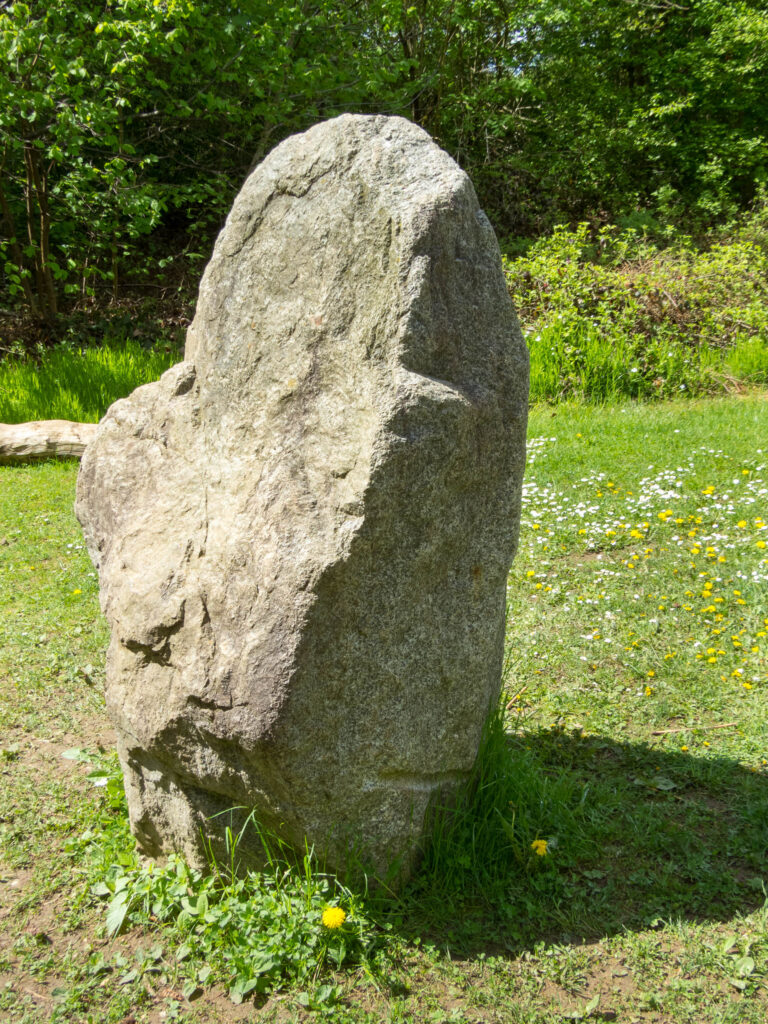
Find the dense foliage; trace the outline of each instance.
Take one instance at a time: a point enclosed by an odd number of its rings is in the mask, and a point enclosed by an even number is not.
[[[585,222],[572,229],[562,226],[537,240],[524,256],[504,261],[510,290],[526,334],[531,357],[531,393],[534,400],[551,400],[569,396],[603,401],[620,395],[634,397],[668,397],[675,393],[697,394],[768,384],[768,208],[762,206],[726,231],[714,234],[708,246],[696,246],[688,236],[670,230],[662,241],[653,241],[636,230],[607,226],[593,232]]]
[[[360,102],[364,57],[349,65],[334,56],[350,50],[349,27],[336,11],[306,4],[261,2],[223,3],[200,0],[89,0],[73,5],[70,0],[9,4],[0,16],[0,176],[6,292],[45,319],[53,319],[64,299],[87,298],[105,287],[115,296],[127,271],[147,290],[156,285],[151,272],[168,269],[174,258],[199,259],[195,246],[206,248],[245,173],[280,137],[332,112]]]
[[[566,0],[544,0],[529,6],[525,21],[524,68],[532,93],[530,116],[521,147],[523,191],[519,204],[526,228],[532,217],[546,222],[578,216],[626,217],[639,224],[672,218],[700,228],[743,207],[754,197],[756,185],[768,176],[768,11],[760,0]]]
[[[747,207],[768,174],[768,11],[756,0],[458,0],[240,0],[47,0],[0,2],[0,299],[5,307],[22,306],[50,324],[60,311],[126,294],[155,297],[164,290],[189,290],[234,194],[248,170],[285,136],[341,111],[398,113],[418,121],[466,167],[502,237],[539,235],[561,221],[657,228],[671,221],[699,233]]]

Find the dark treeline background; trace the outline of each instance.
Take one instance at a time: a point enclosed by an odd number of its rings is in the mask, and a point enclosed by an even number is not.
[[[671,225],[700,237],[751,206],[768,176],[768,13],[763,0],[258,0],[36,0],[26,3],[0,2],[0,306],[53,329],[65,314],[133,301],[179,307],[190,299],[217,232],[245,175],[281,138],[343,111],[401,114],[421,124],[467,170],[504,245],[516,251],[558,223],[586,222],[654,230]]]

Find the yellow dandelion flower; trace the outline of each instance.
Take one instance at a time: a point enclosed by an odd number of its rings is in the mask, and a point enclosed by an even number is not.
[[[322,924],[329,929],[337,929],[341,927],[346,919],[346,912],[340,907],[327,907],[322,914]]]
[[[548,849],[548,844],[546,840],[536,839],[531,844],[531,848],[537,856],[543,856],[547,855]]]

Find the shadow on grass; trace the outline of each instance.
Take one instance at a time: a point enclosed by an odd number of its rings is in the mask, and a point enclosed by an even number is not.
[[[543,940],[566,942],[586,941],[628,929],[645,929],[670,920],[721,921],[754,911],[765,903],[768,884],[768,778],[726,758],[662,751],[640,743],[620,743],[609,738],[550,730],[509,737],[496,724],[485,743],[473,788],[452,814],[442,819],[417,877],[403,896],[397,923],[405,932],[426,933],[437,943],[465,955],[506,950],[518,952]],[[547,853],[539,856],[530,845],[539,838],[547,841]]]

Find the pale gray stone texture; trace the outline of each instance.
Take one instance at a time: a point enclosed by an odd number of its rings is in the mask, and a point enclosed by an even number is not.
[[[351,853],[376,871],[406,877],[416,858],[431,800],[446,798],[472,769],[485,717],[499,695],[504,640],[506,580],[518,533],[527,408],[528,356],[504,282],[497,242],[466,175],[420,128],[400,118],[344,115],[285,141],[251,174],[235,202],[203,278],[183,362],[110,408],[81,462],[76,509],[100,577],[102,607],[111,627],[105,699],[117,731],[133,832],[149,855],[178,850],[198,864],[206,857],[201,835],[220,836],[224,820],[209,817],[234,807],[255,808],[261,822],[301,849],[306,837],[329,868],[350,869]]]

